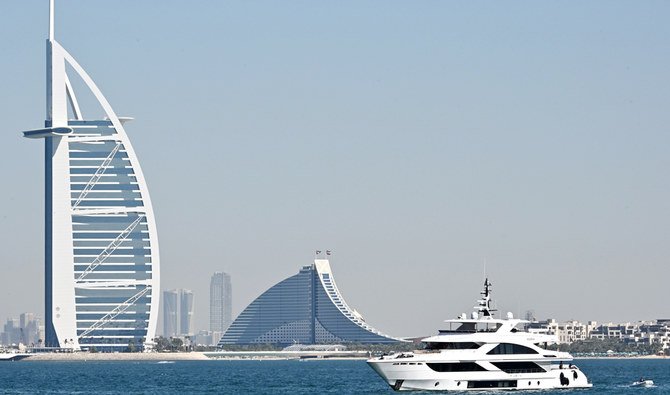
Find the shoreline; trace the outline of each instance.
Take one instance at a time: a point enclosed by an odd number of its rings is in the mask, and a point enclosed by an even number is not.
[[[22,360],[28,362],[35,361],[158,361],[185,361],[212,360],[200,352],[168,353],[98,353],[79,352],[75,353],[39,353],[33,354]]]
[[[265,360],[269,361],[276,360],[299,360],[301,355],[267,355],[248,353],[215,355],[215,353],[203,352],[152,353],[96,353],[78,352],[76,353],[40,353],[32,354],[28,357],[22,360],[27,362],[56,361],[147,361],[151,362],[170,361],[234,361]],[[642,359],[647,360],[655,359],[670,360],[670,357],[666,356],[646,355],[648,356],[584,356],[574,357],[574,360],[631,360]],[[301,359],[305,361],[324,360],[366,360],[368,357],[357,356],[351,355],[347,356],[343,356],[307,358]]]
[[[85,362],[90,361],[137,361],[158,362],[165,361],[169,362],[180,361],[240,361],[261,360],[265,361],[282,360],[297,360],[310,361],[333,360],[367,360],[368,356],[350,355],[316,355],[312,353],[291,353],[287,354],[267,353],[260,352],[254,353],[222,353],[216,356],[216,353],[200,352],[158,353],[98,353],[76,352],[74,353],[43,353],[29,354],[28,357],[20,360],[30,362],[57,361]]]

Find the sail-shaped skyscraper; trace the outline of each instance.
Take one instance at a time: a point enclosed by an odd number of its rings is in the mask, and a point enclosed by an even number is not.
[[[124,118],[119,118],[89,75],[54,38],[54,2],[50,0],[49,33],[47,44],[47,114],[44,128],[24,132],[24,137],[45,140],[45,346],[76,349],[122,350],[128,348],[146,348],[151,346],[155,335],[159,302],[159,259],[156,226],[147,186],[136,156],[124,128]],[[68,69],[86,85],[104,111],[104,117],[89,119],[83,115],[68,75]]]

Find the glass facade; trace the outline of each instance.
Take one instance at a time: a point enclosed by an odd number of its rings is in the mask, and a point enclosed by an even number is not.
[[[76,323],[80,347],[87,347],[125,349],[131,343],[141,348],[146,336],[151,306],[152,290],[148,283],[152,278],[152,247],[145,213],[131,208],[141,209],[144,205],[135,171],[123,142],[117,135],[111,121],[81,121],[71,120],[67,123],[74,131],[63,141],[68,143],[69,159],[70,201],[72,209],[72,228],[74,267]]]
[[[312,265],[302,267],[299,273],[276,284],[251,303],[237,318],[228,329],[220,341],[219,346],[230,344],[275,344],[284,345],[296,343],[309,344],[317,344],[341,342],[374,343],[392,343],[400,340],[381,333],[367,324],[358,313],[350,309],[340,294],[335,283],[327,260],[319,259]]]

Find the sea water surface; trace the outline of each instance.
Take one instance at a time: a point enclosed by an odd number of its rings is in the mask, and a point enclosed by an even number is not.
[[[69,394],[73,393],[128,394],[177,394],[200,393],[223,394],[390,394],[394,393],[363,360],[323,360],[301,361],[296,360],[180,361],[169,363],[124,361],[106,362],[62,362],[58,361],[40,362],[22,361],[0,363],[0,393],[15,394]],[[536,391],[545,394],[645,394],[670,394],[670,359],[604,359],[600,360],[577,360],[576,363],[595,385],[591,390],[581,390]],[[642,376],[653,379],[657,386],[649,388],[633,388],[629,385]]]

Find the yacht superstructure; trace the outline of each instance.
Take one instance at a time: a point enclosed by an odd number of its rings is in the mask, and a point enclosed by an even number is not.
[[[458,319],[446,320],[447,327],[436,335],[423,339],[424,349],[374,358],[366,362],[395,390],[438,390],[442,391],[491,390],[506,390],[571,389],[592,387],[584,373],[571,363],[573,357],[565,352],[545,350],[546,346],[557,341],[554,335],[528,332],[523,328],[528,321],[513,318],[510,312],[505,319],[494,318],[491,303],[491,284],[487,278],[476,309],[469,318],[463,313]]]

